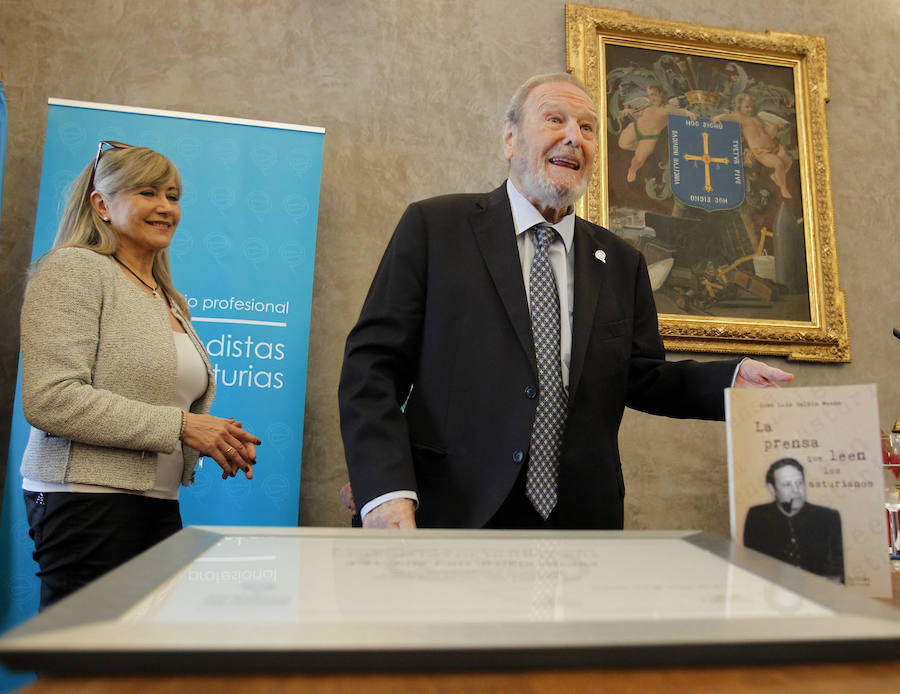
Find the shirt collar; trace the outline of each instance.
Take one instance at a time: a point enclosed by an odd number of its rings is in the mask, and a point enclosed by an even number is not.
[[[548,223],[537,209],[520,193],[511,180],[507,179],[506,187],[511,206],[515,230],[517,236],[539,223]],[[574,227],[575,215],[573,211],[563,217],[558,223],[551,225],[558,233],[564,244],[567,252],[571,249],[574,235]]]

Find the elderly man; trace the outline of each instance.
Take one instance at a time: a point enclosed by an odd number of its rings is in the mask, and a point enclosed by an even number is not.
[[[748,509],[744,529],[744,546],[766,554],[837,582],[845,583],[841,518],[837,510],[807,502],[804,467],[794,458],[782,458],[771,464],[766,474],[766,486],[773,499],[771,503],[754,506]]]
[[[598,111],[581,81],[562,73],[532,77],[515,93],[506,114],[502,144],[509,163],[509,180],[490,193],[441,196],[408,206],[381,261],[357,323],[348,336],[339,390],[342,435],[353,493],[365,527],[622,528],[624,488],[617,439],[624,406],[673,417],[724,419],[723,389],[731,385],[767,385],[792,375],[752,360],[707,363],[666,361],[643,255],[612,233],[574,215],[573,206],[589,185],[597,148]]]

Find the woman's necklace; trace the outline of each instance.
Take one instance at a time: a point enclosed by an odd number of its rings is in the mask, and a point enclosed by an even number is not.
[[[158,284],[154,287],[146,282],[130,267],[122,261],[114,254],[112,256],[115,260],[132,274],[139,282],[150,290],[154,298],[159,298],[158,289]]]

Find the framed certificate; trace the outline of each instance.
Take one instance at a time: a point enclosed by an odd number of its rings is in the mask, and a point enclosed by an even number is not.
[[[44,672],[217,672],[485,668],[741,663],[894,657],[900,644],[900,611],[710,534],[689,532],[365,531],[354,529],[195,527],[186,529],[62,601],[0,639],[0,658],[8,668]]]

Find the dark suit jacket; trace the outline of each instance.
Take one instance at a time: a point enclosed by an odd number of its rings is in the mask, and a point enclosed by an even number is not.
[[[745,546],[786,562],[793,563],[810,572],[827,577],[839,577],[844,584],[844,568],[841,519],[838,511],[827,507],[806,503],[797,514],[790,518],[781,513],[774,502],[751,507],[748,511],[745,523],[743,541]],[[797,541],[795,559],[791,559],[790,540],[792,526]]]
[[[342,434],[354,498],[358,508],[381,494],[402,489],[415,490],[420,498],[416,518],[419,527],[482,527],[500,507],[527,458],[537,399],[538,376],[529,314],[510,205],[504,185],[490,193],[444,196],[411,204],[401,219],[377,271],[359,319],[347,340],[339,392]],[[560,527],[622,528],[624,486],[616,437],[625,406],[675,417],[724,419],[723,389],[729,385],[737,360],[702,364],[691,361],[666,362],[644,258],[636,249],[601,227],[576,218],[574,241],[574,305],[568,417],[561,456],[557,517]],[[599,249],[605,252],[606,263],[594,256]]]

